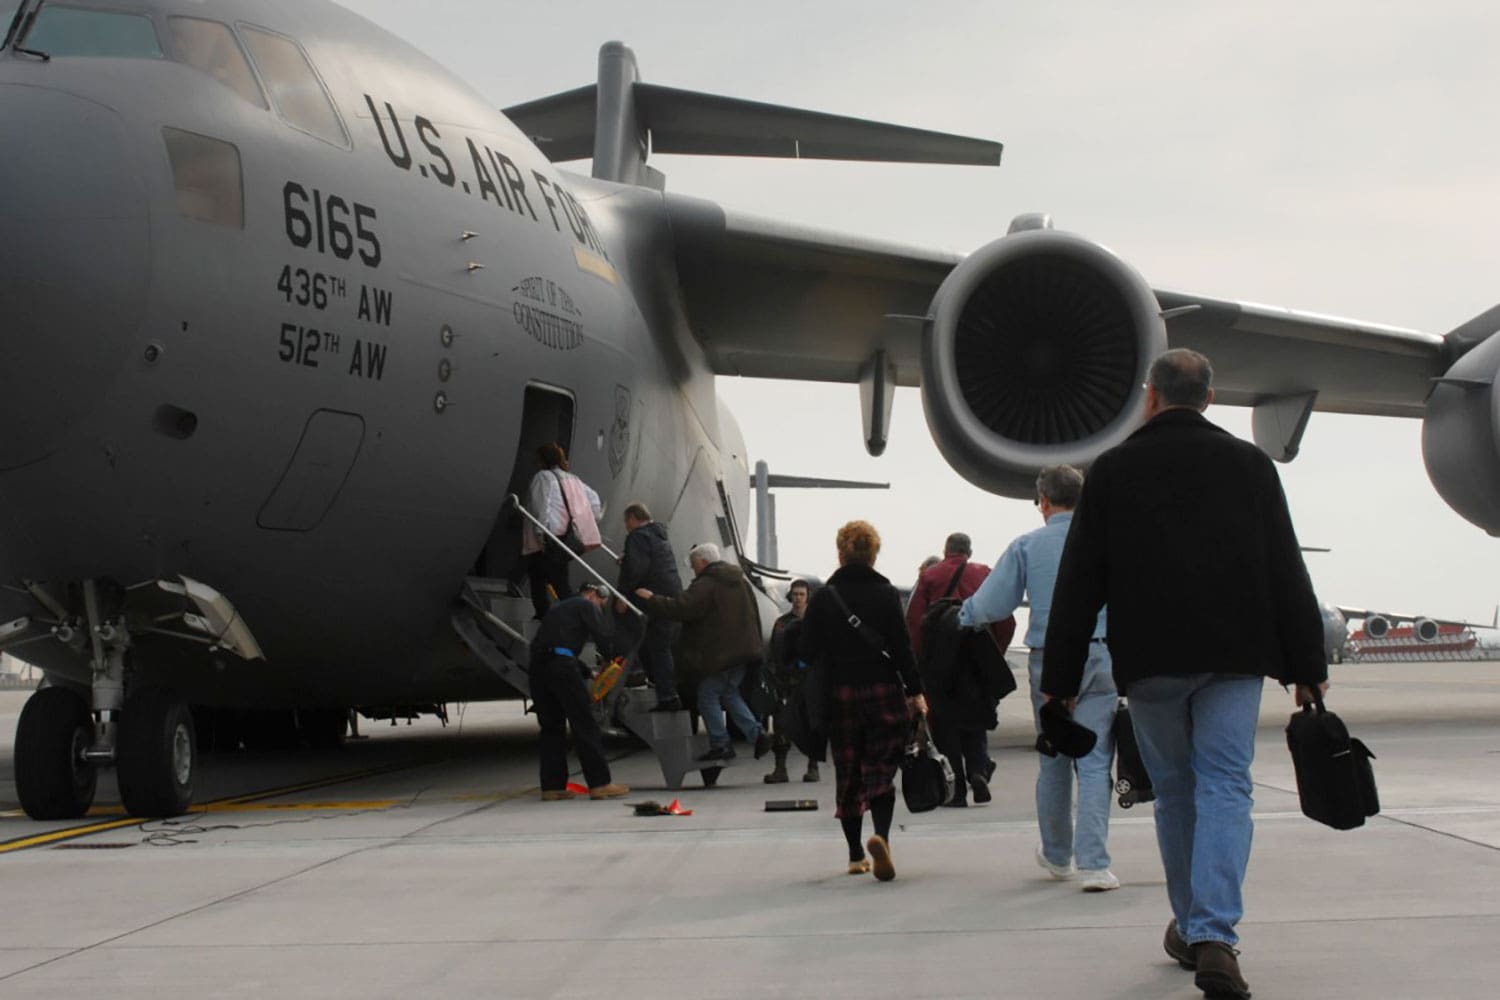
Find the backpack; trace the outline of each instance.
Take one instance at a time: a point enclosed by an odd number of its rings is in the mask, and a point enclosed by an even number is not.
[[[964,560],[950,579],[941,597],[930,605],[924,613],[920,625],[922,656],[919,665],[925,679],[928,669],[928,662],[933,659],[933,650],[939,646],[942,641],[941,635],[947,628],[942,622],[948,609],[960,607],[962,600],[952,596],[958,586],[967,567],[967,560]]]
[[[970,704],[977,713],[987,716],[984,723],[988,729],[995,726],[990,720],[994,705],[1017,688],[1015,678],[1000,648],[988,630],[976,631],[960,627],[959,618],[962,601],[952,596],[966,566],[965,562],[951,580],[943,596],[928,609],[922,619],[922,662],[920,666],[924,685],[939,696]]]

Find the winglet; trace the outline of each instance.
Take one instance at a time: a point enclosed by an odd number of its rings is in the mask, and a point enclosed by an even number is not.
[[[599,49],[599,83],[506,108],[505,113],[554,163],[581,159],[593,152],[593,177],[624,183],[660,188],[662,176],[645,165],[649,151],[663,153],[998,166],[1004,148],[998,142],[643,83],[631,48],[613,41]]]

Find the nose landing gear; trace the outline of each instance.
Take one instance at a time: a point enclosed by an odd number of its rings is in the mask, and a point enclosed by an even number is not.
[[[93,803],[98,768],[115,765],[122,802],[131,816],[166,817],[183,814],[192,802],[197,741],[189,707],[127,668],[133,638],[117,593],[88,580],[82,584],[83,618],[63,612],[51,635],[89,658],[92,676],[87,696],[67,686],[48,686],[36,692],[25,704],[17,726],[15,760],[17,793],[25,812],[34,819],[56,820],[82,817]]]

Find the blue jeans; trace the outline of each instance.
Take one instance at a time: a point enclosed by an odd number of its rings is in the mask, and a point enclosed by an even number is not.
[[[1113,783],[1111,776],[1114,748],[1112,725],[1118,701],[1108,652],[1103,644],[1091,643],[1073,719],[1094,732],[1098,740],[1092,752],[1077,760],[1063,756],[1049,757],[1039,754],[1039,767],[1036,785],[1036,806],[1044,856],[1052,863],[1064,867],[1073,859],[1081,870],[1109,869],[1110,863],[1107,842]],[[1034,724],[1039,734],[1040,725],[1042,649],[1031,650],[1028,663]],[[1074,818],[1074,774],[1077,778],[1077,812],[1076,829]]]
[[[1155,825],[1173,913],[1181,936],[1190,944],[1216,940],[1232,946],[1239,940],[1234,928],[1243,914],[1242,889],[1252,841],[1252,787],[1250,770],[1264,678],[1258,676],[1199,674],[1184,676],[1154,676],[1133,682],[1127,693],[1143,762],[1155,790]]]
[[[697,694],[697,707],[709,737],[710,747],[715,748],[730,747],[731,741],[724,715],[726,709],[732,717],[736,726],[748,741],[754,742],[760,734],[761,726],[745,703],[739,690],[745,674],[745,666],[741,665],[722,672],[704,677],[699,684]]]

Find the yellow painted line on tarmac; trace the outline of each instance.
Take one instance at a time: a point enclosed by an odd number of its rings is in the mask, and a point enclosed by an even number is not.
[[[201,812],[220,813],[284,810],[289,811],[321,811],[374,810],[387,809],[400,804],[402,800],[393,799],[361,800],[285,803],[249,803],[233,802],[211,803],[201,808]]]
[[[386,808],[398,804],[400,800],[375,800],[335,803],[270,803],[266,800],[372,777],[417,766],[419,762],[386,765],[361,771],[238,796],[233,796],[193,806],[186,815],[210,812],[247,811],[254,809],[369,809]],[[150,820],[129,817],[81,825],[0,842],[0,855],[75,839],[98,833],[141,824]],[[89,811],[90,816],[123,814],[121,807],[101,807]],[[24,817],[24,810],[11,810],[4,814],[5,818]]]
[[[58,842],[74,839],[92,834],[140,824],[143,820],[135,819],[123,819],[60,830],[0,843],[0,855]]]

